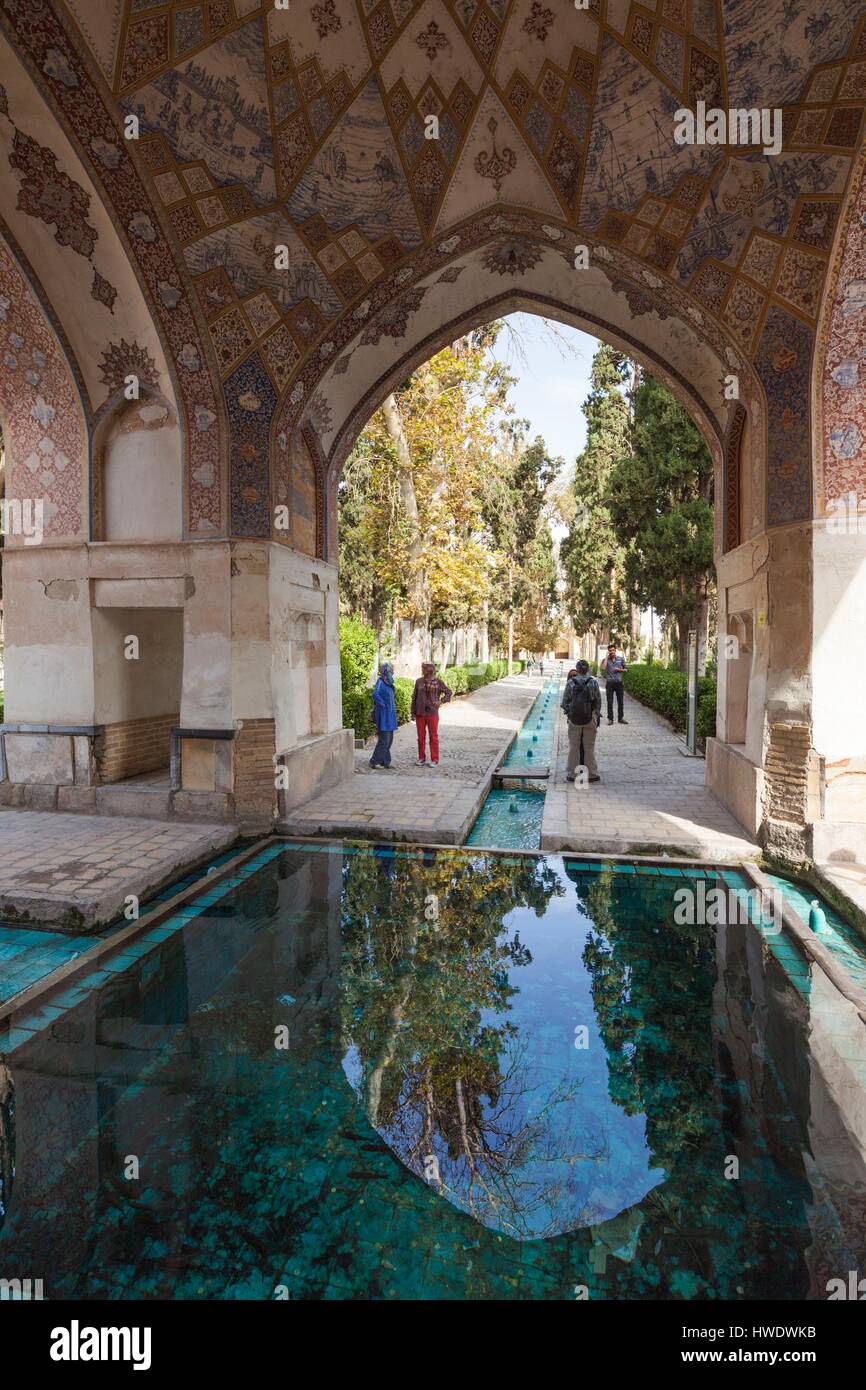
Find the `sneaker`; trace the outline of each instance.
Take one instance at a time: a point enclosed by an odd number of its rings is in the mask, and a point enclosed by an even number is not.
[[[382,764],[375,763],[371,761],[369,765],[372,770],[379,770]]]
[[[436,770],[438,770],[439,764],[438,762],[431,762],[430,765],[431,769]]]
[[[608,718],[607,723],[609,724],[607,725],[612,725],[614,722],[613,718]]]
[[[426,766],[426,759],[422,758],[419,758],[418,761],[417,765],[422,766]]]

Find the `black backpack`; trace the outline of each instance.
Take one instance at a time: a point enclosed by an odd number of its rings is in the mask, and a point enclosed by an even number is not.
[[[566,713],[570,723],[585,725],[590,723],[593,717],[593,705],[590,681],[592,677],[585,677],[571,680]]]

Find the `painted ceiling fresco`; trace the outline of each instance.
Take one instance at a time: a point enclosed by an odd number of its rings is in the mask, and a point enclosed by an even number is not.
[[[505,282],[520,287],[585,241],[599,270],[647,327],[672,319],[674,302],[723,363],[742,365],[760,385],[769,435],[768,522],[784,522],[810,515],[810,421],[808,385],[834,238],[858,164],[866,105],[866,0],[591,0],[583,9],[566,0],[294,0],[279,9],[273,0],[0,0],[0,24],[74,145],[129,251],[136,282],[147,292],[189,437],[189,532],[268,534],[268,458],[292,430],[311,426],[320,441],[335,440],[352,403],[339,401],[339,364],[356,348],[379,347],[393,361],[444,323],[432,285],[450,284],[456,318]],[[18,217],[52,218],[52,236],[91,264],[93,300],[105,308],[118,287],[101,267],[90,190],[51,164],[58,143],[21,125],[0,151],[15,179]],[[674,112],[702,101],[710,107],[765,105],[783,110],[783,147],[775,156],[743,145],[678,145],[673,138]],[[116,326],[95,318],[91,329],[99,352],[121,351]],[[139,139],[123,141],[121,122],[137,115]],[[221,488],[215,454],[230,464]],[[122,338],[129,353],[154,347]]]

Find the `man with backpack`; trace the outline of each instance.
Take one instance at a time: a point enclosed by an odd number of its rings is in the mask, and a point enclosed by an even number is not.
[[[561,706],[566,715],[569,743],[566,777],[568,781],[575,781],[575,772],[581,756],[581,742],[590,783],[600,781],[595,755],[595,743],[597,730],[601,719],[601,695],[598,683],[589,671],[589,663],[581,659],[577,664],[575,676],[567,682]]]

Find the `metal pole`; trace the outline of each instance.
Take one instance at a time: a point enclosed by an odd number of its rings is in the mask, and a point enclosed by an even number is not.
[[[697,698],[698,676],[698,651],[697,630],[691,629],[688,635],[688,661],[687,665],[688,681],[688,704],[687,745],[689,753],[694,756],[697,752]]]

